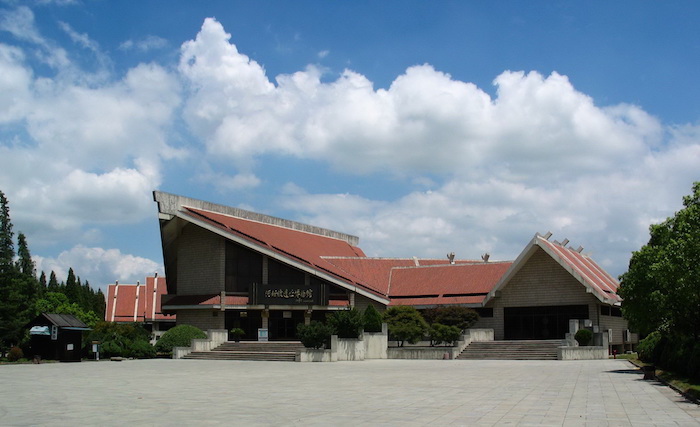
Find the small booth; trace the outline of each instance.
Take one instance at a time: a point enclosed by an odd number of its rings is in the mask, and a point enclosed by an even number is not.
[[[30,332],[32,356],[36,358],[65,361],[81,361],[82,332],[92,330],[87,325],[73,315],[66,314],[42,313],[26,325]]]

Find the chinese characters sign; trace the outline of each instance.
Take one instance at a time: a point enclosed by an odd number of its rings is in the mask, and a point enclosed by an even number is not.
[[[279,285],[262,285],[258,287],[258,303],[266,304],[295,305],[321,304],[320,286]]]

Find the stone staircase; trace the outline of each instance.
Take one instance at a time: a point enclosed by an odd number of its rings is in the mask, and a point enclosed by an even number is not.
[[[456,359],[465,360],[473,360],[477,359],[488,360],[558,360],[558,347],[562,345],[562,340],[510,340],[508,341],[495,341],[473,342],[464,349]]]
[[[229,341],[220,345],[211,351],[194,351],[183,358],[188,359],[211,360],[236,360],[259,361],[295,361],[296,356],[299,351],[305,347],[299,342],[238,342],[239,343]]]

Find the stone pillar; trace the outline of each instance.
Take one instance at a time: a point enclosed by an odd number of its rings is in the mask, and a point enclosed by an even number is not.
[[[304,314],[304,321],[305,325],[309,325],[311,321],[312,311],[311,309],[307,310],[306,310]]]
[[[349,296],[350,307],[353,308],[355,307],[355,293],[353,292],[351,292]]]
[[[262,327],[263,329],[267,329],[269,326],[269,311],[270,310],[266,309],[261,312],[262,321]]]

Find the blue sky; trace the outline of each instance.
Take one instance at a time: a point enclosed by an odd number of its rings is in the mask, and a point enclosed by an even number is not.
[[[536,232],[553,231],[554,238],[580,245],[615,276],[625,271],[630,254],[648,240],[648,226],[673,214],[700,175],[700,85],[696,84],[700,49],[697,25],[700,9],[696,3],[608,2],[346,2],[193,2],[20,1],[0,0],[0,188],[9,198],[15,231],[26,233],[39,269],[64,275],[70,265],[94,286],[116,281],[133,282],[163,268],[153,191],[157,189],[319,225],[360,236],[360,245],[370,256],[405,256],[477,258],[486,251],[495,259],[514,259]]]

